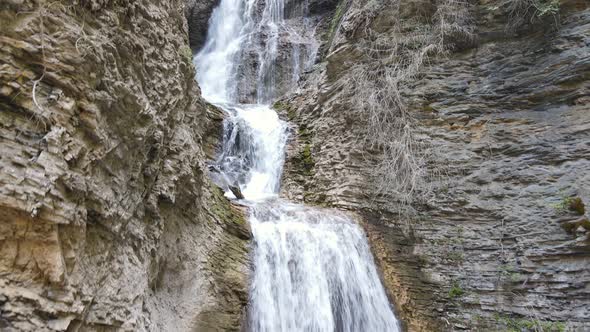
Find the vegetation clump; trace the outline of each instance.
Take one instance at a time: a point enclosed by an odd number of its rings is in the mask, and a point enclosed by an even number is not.
[[[549,15],[554,15],[558,14],[560,7],[560,0],[536,0],[538,1],[534,1],[534,6],[536,10],[535,14],[537,17],[541,17]]]
[[[315,164],[312,157],[311,149],[311,145],[307,142],[303,147],[300,154],[300,158],[302,162],[303,170],[304,170],[306,174],[311,174],[310,173],[312,169]]]
[[[278,111],[286,109],[288,105],[285,103],[279,100],[280,101],[276,101],[272,106],[272,108]]]
[[[451,262],[455,263],[459,263],[463,262],[464,258],[464,256],[462,252],[458,251],[453,251],[449,253],[448,253],[447,257]]]
[[[343,17],[346,11],[346,7],[348,7],[349,0],[340,0],[332,17],[330,21],[328,32],[324,36],[324,38],[327,42],[327,48],[322,52],[326,53],[330,47]]]
[[[585,205],[580,197],[570,197],[567,201],[567,206],[569,210],[577,213],[581,215],[585,214]]]
[[[561,322],[542,321],[535,319],[513,318],[496,315],[495,320],[500,324],[506,327],[507,331],[514,332],[535,332],[539,331],[548,332],[562,332],[566,331],[566,327],[565,323]]]
[[[335,12],[330,23],[329,33],[330,37],[332,37],[336,31],[337,28],[343,16],[345,11],[344,8],[346,5],[347,0],[343,0],[338,3],[338,4]]]
[[[557,21],[560,8],[560,0],[512,0],[504,3],[507,8],[509,15],[509,21],[508,28],[513,29],[517,28],[529,22],[542,19],[546,17],[553,17]]]
[[[585,213],[585,205],[581,198],[575,196],[573,197],[563,197],[560,202],[554,205],[554,208],[559,211],[564,211],[562,212],[570,211],[582,215]]]
[[[453,282],[452,286],[449,291],[448,294],[451,299],[454,299],[462,296],[466,293],[465,292],[460,286],[457,282]]]
[[[292,107],[287,103],[279,100],[275,102],[272,106],[272,108],[278,112],[281,112],[286,111],[287,118],[291,121],[293,121],[296,117],[295,109]]]
[[[429,23],[417,27],[412,31],[408,31],[403,20],[396,21],[390,30],[383,32],[374,29],[374,25],[368,22],[362,31],[366,36],[360,46],[360,59],[351,71],[352,81],[348,88],[354,97],[355,109],[364,112],[367,123],[367,142],[370,149],[378,151],[382,157],[376,168],[376,184],[378,188],[378,196],[392,198],[384,201],[395,204],[411,204],[414,200],[427,197],[429,192],[428,179],[444,172],[438,171],[443,167],[430,162],[434,157],[435,149],[429,149],[427,142],[420,140],[416,122],[412,114],[408,112],[402,90],[403,86],[417,77],[430,59],[473,42],[473,26],[470,13],[470,5],[468,1],[460,0],[441,0],[436,2],[436,10],[430,14]],[[377,18],[386,13],[399,10],[399,1],[382,1],[367,7],[365,16],[369,18]]]
[[[300,163],[300,167],[302,170],[304,175],[311,175],[312,170],[315,165],[314,159],[312,155],[312,133],[304,123],[298,129],[298,137],[301,147],[299,151],[298,158]]]

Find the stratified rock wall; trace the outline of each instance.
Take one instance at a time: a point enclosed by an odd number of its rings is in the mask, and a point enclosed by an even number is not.
[[[339,6],[347,13],[333,13],[334,27],[329,55],[306,76],[303,91],[275,104],[284,116],[296,124],[285,167],[283,194],[293,199],[355,211],[363,216],[367,233],[398,313],[411,331],[542,329],[546,331],[568,330],[583,331],[590,329],[590,247],[588,214],[575,205],[579,198],[588,205],[590,197],[590,7],[587,1],[561,1],[558,15],[527,16],[516,25],[517,18],[499,0],[467,2],[473,39],[450,48],[450,53],[431,57],[416,76],[400,85],[400,93],[421,142],[425,143],[429,176],[411,206],[400,204],[392,197],[376,195],[382,176],[376,170],[381,158],[380,151],[368,145],[367,114],[355,107],[355,96],[348,87],[356,83],[352,70],[367,52],[362,47],[377,39],[402,47],[401,55],[417,46],[407,41],[433,26],[437,10],[448,1],[391,1],[385,9],[366,17],[365,9],[377,2],[343,0]],[[365,34],[371,24],[372,35]]]
[[[0,331],[114,331],[185,331],[190,330],[223,331],[239,329],[242,308],[247,300],[247,243],[250,233],[241,212],[229,204],[219,189],[212,186],[204,174],[205,149],[210,155],[216,140],[202,135],[220,135],[219,114],[200,99],[194,75],[183,1],[132,2],[128,1],[25,1],[3,1],[0,7],[0,186]]]

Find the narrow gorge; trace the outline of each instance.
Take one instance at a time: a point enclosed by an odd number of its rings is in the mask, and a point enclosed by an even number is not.
[[[248,206],[251,214],[249,218],[253,233],[252,271],[246,329],[253,331],[398,331],[398,324],[379,278],[364,235],[360,227],[344,214],[334,211],[293,204],[278,198],[279,186],[288,135],[287,126],[269,106],[279,87],[277,83],[286,80],[295,83],[303,66],[315,57],[314,42],[295,44],[291,42],[305,41],[306,24],[294,27],[284,19],[285,3],[281,0],[266,3],[255,0],[221,0],[219,7],[214,10],[210,22],[209,33],[203,48],[196,56],[197,80],[202,88],[204,98],[216,104],[228,114],[224,127],[223,151],[215,165],[211,165],[212,176],[230,197],[240,199],[239,203]],[[279,42],[283,34],[288,36],[283,50],[292,60],[282,71],[277,68],[279,61]],[[251,85],[249,90],[241,88],[240,77],[247,77]],[[242,70],[252,64],[258,69],[246,74]],[[241,100],[251,101],[257,104],[237,104]]]
[[[153,0],[5,0],[0,8],[0,331],[589,331],[590,326],[590,225],[586,204],[590,201],[590,1],[581,0]]]

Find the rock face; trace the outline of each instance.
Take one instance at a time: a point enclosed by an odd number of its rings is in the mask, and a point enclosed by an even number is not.
[[[211,155],[220,132],[220,115],[200,99],[187,38],[188,32],[181,1],[124,2],[86,0],[72,6],[55,1],[5,1],[0,7],[0,110],[0,329],[4,331],[71,331],[142,330],[185,331],[189,330],[224,331],[239,329],[242,309],[247,300],[248,242],[250,232],[240,210],[230,205],[219,189],[211,185],[205,174],[205,153]]]
[[[418,73],[400,81],[399,92],[416,138],[422,146],[413,156],[422,159],[425,171],[409,205],[378,187],[384,177],[379,171],[383,151],[367,143],[367,138],[379,134],[370,130],[367,110],[358,108],[353,87],[358,81],[354,67],[383,58],[383,54],[367,53],[366,45],[388,44],[401,55],[389,64],[403,66],[404,57],[430,39],[415,37],[427,31],[437,31],[441,12],[450,1],[342,1],[331,17],[336,31],[324,32],[331,40],[327,54],[303,80],[301,91],[276,103],[274,107],[295,124],[283,181],[283,194],[292,199],[351,210],[362,216],[366,230],[398,314],[411,331],[487,330],[586,330],[590,328],[590,242],[583,209],[576,208],[575,201],[590,202],[590,46],[590,5],[584,1],[562,1],[557,15],[526,14],[495,0],[473,2],[460,13],[467,15],[450,21],[455,30],[472,34],[463,40],[448,33],[446,54],[428,52],[430,61],[422,63]]]
[[[206,39],[209,19],[214,9],[219,3],[220,0],[188,0],[185,9],[185,15],[188,22],[189,40],[193,52],[197,52],[203,45]]]

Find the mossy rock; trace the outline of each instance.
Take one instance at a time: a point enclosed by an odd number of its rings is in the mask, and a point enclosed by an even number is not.
[[[228,199],[224,197],[224,192],[218,186],[212,186],[210,203],[208,210],[212,215],[213,218],[224,223],[224,228],[231,234],[243,240],[247,240],[251,239],[251,233],[249,225],[243,213],[239,209],[232,205],[230,203]]]
[[[567,206],[569,210],[577,213],[581,215],[585,214],[585,205],[580,197],[574,197],[568,199],[568,206]]]
[[[290,108],[289,104],[283,101],[279,100],[280,101],[276,101],[272,106],[272,108],[278,112],[285,111],[289,111],[290,109]]]
[[[295,120],[296,116],[296,110],[287,103],[283,101],[280,100],[275,102],[272,106],[272,108],[278,112],[283,113],[281,112],[286,112],[286,115],[289,121],[291,121]]]
[[[295,120],[296,116],[296,113],[294,109],[292,108],[287,108],[287,116],[290,121],[291,121]]]
[[[309,143],[304,145],[302,151],[301,149],[300,158],[302,162],[302,165],[307,174],[308,173],[309,173],[314,166],[315,164],[312,155],[311,149],[311,145]]]
[[[567,211],[574,212],[580,215],[584,215],[585,211],[585,205],[581,198],[577,197],[573,196],[575,197],[565,197],[558,203],[554,205],[554,208],[558,210],[559,211],[563,211],[563,212]]]
[[[566,331],[566,324],[563,322],[544,321],[535,319],[519,318],[514,318],[505,316],[501,316],[496,313],[495,318],[496,322],[506,328],[506,331],[514,332],[531,331],[543,331],[558,332],[562,332]]]
[[[187,63],[192,63],[193,54],[191,48],[187,45],[182,45],[179,50],[179,53],[182,57]]]
[[[448,293],[449,297],[452,299],[458,298],[464,295],[465,293],[465,292],[460,286],[457,282],[454,282]]]
[[[346,11],[346,9],[348,2],[347,0],[341,0],[338,4],[333,16],[332,17],[330,21],[329,29],[327,35],[327,41],[328,41],[330,45],[332,40],[333,39],[337,29]]]
[[[298,131],[299,136],[302,140],[306,141],[310,138],[311,134],[309,130],[308,129],[304,127],[300,127],[299,132]]]
[[[590,220],[586,217],[584,216],[576,220],[572,220],[564,222],[563,222],[561,226],[568,232],[572,233],[576,231],[579,227],[581,227],[586,230],[590,230]]]

